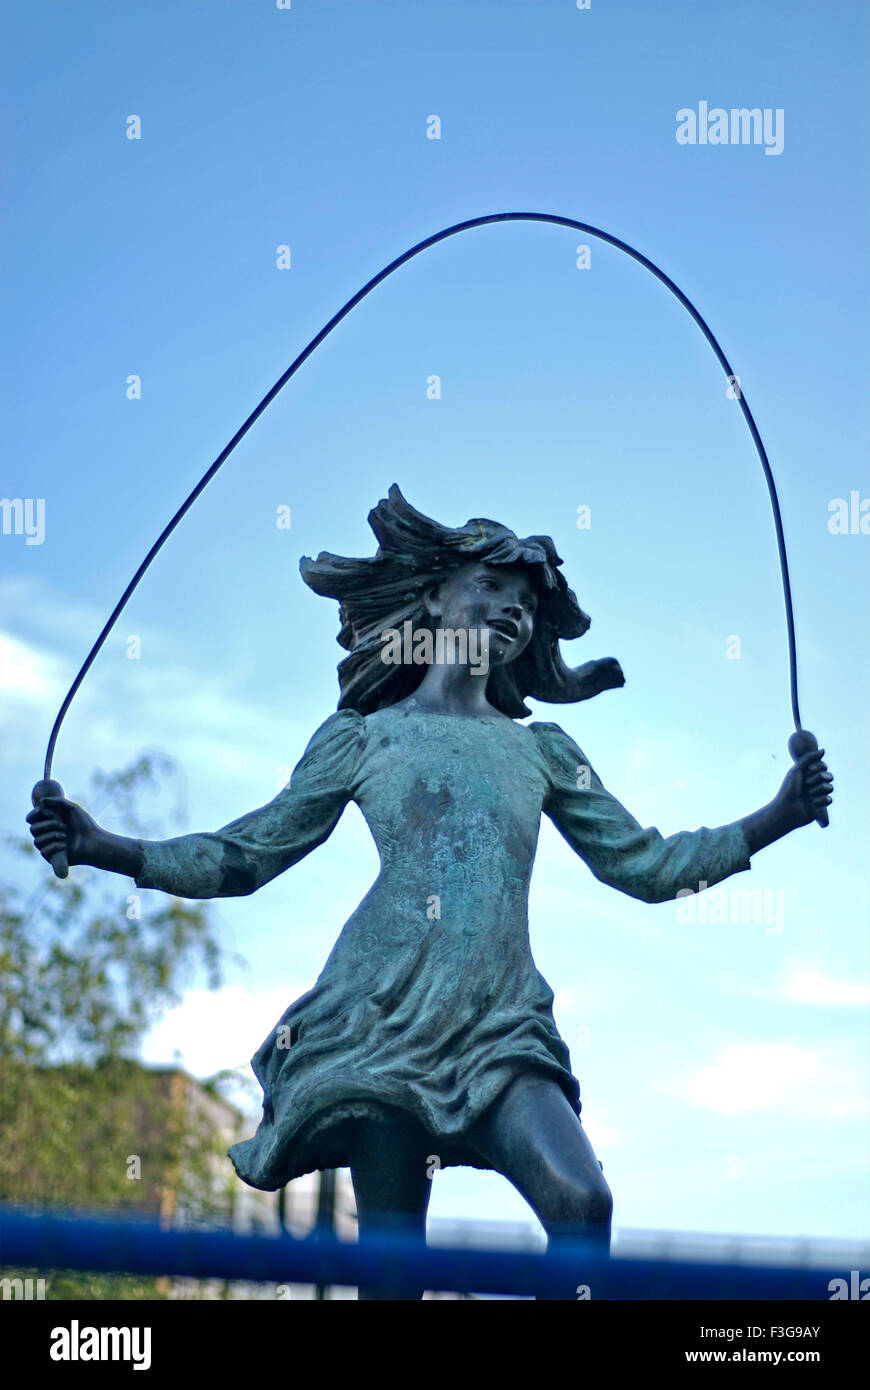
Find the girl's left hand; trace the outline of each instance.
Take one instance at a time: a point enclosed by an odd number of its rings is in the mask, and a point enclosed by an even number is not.
[[[816,818],[832,801],[833,778],[823,760],[824,749],[815,749],[804,754],[793,765],[784,779],[776,798],[777,808],[792,829],[812,823]]]

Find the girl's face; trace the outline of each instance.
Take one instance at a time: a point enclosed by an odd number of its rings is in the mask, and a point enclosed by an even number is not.
[[[524,566],[489,565],[485,563],[473,562],[459,569],[440,585],[427,601],[429,613],[441,628],[489,630],[489,658],[491,666],[505,665],[518,657],[531,641],[538,602],[536,591]]]

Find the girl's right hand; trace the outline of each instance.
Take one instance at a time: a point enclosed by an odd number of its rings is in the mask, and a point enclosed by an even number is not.
[[[45,860],[50,863],[59,850],[65,849],[68,863],[72,865],[93,862],[93,856],[101,831],[94,819],[78,804],[61,797],[49,796],[42,799],[38,807],[26,816],[35,845]]]

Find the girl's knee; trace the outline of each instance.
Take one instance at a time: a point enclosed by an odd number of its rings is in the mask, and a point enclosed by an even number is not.
[[[612,1219],[613,1201],[611,1190],[601,1174],[587,1176],[580,1174],[554,1172],[548,1175],[547,1191],[550,1222],[574,1228],[578,1226],[589,1226],[599,1228],[609,1227]]]

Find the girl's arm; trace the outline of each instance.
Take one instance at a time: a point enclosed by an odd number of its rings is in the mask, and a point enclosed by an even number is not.
[[[193,899],[248,895],[300,860],[330,835],[349,797],[340,798],[335,794],[320,799],[315,806],[287,788],[271,803],[240,818],[217,831],[191,834],[162,841],[138,840],[116,835],[99,826],[79,805],[61,798],[45,798],[41,804],[48,814],[31,815],[35,845],[49,861],[65,842],[69,865],[84,864],[130,876],[138,887],[156,888],[177,896]]]
[[[534,727],[550,770],[550,790],[543,809],[598,879],[633,897],[649,903],[668,901],[687,889],[696,893],[750,867],[750,855],[789,831],[814,819],[806,802],[829,800],[830,777],[820,760],[822,750],[807,754],[790,770],[775,801],[742,820],[714,828],[703,827],[665,837],[654,827],[644,828],[604,786],[577,745],[557,725],[538,725]]]
[[[355,769],[364,731],[363,718],[354,711],[342,711],[329,718],[314,735],[287,785],[270,803],[235,820],[216,832],[192,834],[161,841],[128,839],[101,828],[79,805],[61,798],[47,798],[27,817],[36,846],[48,861],[65,844],[69,864],[87,864],[134,877],[137,887],[151,887],[188,899],[248,895],[297,862],[329,837],[355,788]]]

